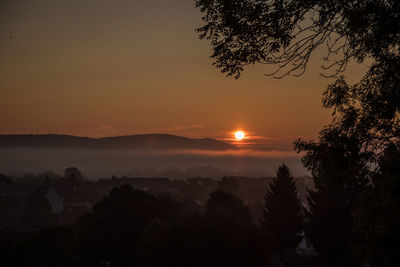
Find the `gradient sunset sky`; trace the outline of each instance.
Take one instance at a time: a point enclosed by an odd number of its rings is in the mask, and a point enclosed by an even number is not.
[[[195,8],[193,0],[142,0],[120,1],[98,0],[68,0],[6,1],[2,0],[0,6],[0,134],[41,133],[53,133],[97,137],[147,133],[167,133],[193,137],[230,138],[233,130],[242,129],[251,135],[270,140],[289,140],[290,144],[296,137],[315,138],[320,129],[330,121],[330,111],[324,110],[321,105],[322,92],[332,80],[319,77],[322,53],[315,55],[306,73],[300,78],[290,77],[278,80],[262,75],[270,70],[265,66],[254,66],[247,68],[240,79],[227,78],[212,66],[211,49],[207,41],[199,39],[194,29],[202,24],[200,12]],[[357,81],[368,67],[352,64],[344,75],[351,81]]]

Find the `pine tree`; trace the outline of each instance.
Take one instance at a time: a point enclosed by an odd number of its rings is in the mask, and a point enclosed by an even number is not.
[[[284,164],[282,164],[277,171],[277,176],[273,181],[265,196],[263,217],[261,220],[261,224],[267,236],[271,249],[281,252],[287,252],[294,251],[300,242],[301,240],[301,233],[303,229],[303,217],[301,213],[302,208],[295,183],[292,175],[288,167]]]

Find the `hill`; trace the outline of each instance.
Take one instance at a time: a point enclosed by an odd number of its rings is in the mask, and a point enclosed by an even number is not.
[[[196,139],[183,137],[174,135],[162,134],[152,134],[134,135],[113,137],[99,138],[80,137],[67,135],[46,134],[48,135],[0,135],[0,147],[40,147],[63,148],[86,149],[117,149],[140,150],[147,149],[160,150],[189,149],[212,150],[224,150],[235,149],[234,145],[214,139],[208,138]]]

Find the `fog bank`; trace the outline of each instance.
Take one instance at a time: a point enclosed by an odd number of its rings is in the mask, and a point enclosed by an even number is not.
[[[67,149],[61,148],[0,148],[0,173],[11,175],[22,175],[28,173],[37,174],[47,171],[52,171],[58,174],[62,174],[65,168],[73,166],[79,168],[84,175],[90,179],[105,178],[114,175],[119,176],[162,177],[175,178],[179,179],[197,176],[213,178],[218,178],[229,175],[255,177],[268,176],[273,176],[278,166],[284,162],[291,168],[294,175],[299,176],[308,174],[301,164],[299,155],[292,151],[266,151],[244,150],[214,151],[192,150],[135,150],[131,151],[120,150]]]

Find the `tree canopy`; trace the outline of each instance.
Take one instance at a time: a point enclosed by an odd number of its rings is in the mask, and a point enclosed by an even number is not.
[[[246,65],[260,63],[275,66],[277,70],[268,74],[277,77],[281,77],[291,74],[300,75],[305,71],[311,56],[316,49],[322,46],[326,46],[323,68],[331,71],[324,75],[329,76],[335,76],[344,71],[349,60],[354,59],[361,62],[368,57],[378,60],[385,57],[389,54],[398,54],[400,38],[400,3],[395,0],[352,0],[346,1],[284,0],[196,0],[196,5],[203,14],[204,25],[197,29],[200,38],[209,39],[214,51],[211,57],[215,59],[215,65],[228,75],[238,78]]]
[[[399,82],[400,56],[400,2],[393,0],[351,0],[347,1],[283,0],[196,0],[196,5],[202,13],[203,25],[197,29],[200,38],[209,40],[213,49],[214,64],[229,76],[239,78],[246,65],[258,63],[275,66],[277,71],[267,74],[279,78],[292,74],[298,76],[304,73],[311,56],[320,47],[325,50],[322,67],[325,76],[336,77],[336,81],[330,85],[324,93],[323,106],[333,110],[333,122],[320,133],[320,139],[335,132],[339,136],[358,137],[363,152],[370,152],[370,163],[390,144],[400,145],[400,86]],[[371,64],[370,69],[358,83],[350,86],[341,74],[346,69],[347,63],[351,60],[362,62],[369,57]],[[297,149],[304,148],[305,142],[298,140]]]
[[[267,235],[267,242],[269,242],[271,247],[279,251],[294,251],[300,242],[301,240],[301,233],[303,229],[303,216],[301,215],[302,207],[298,194],[295,182],[289,168],[283,163],[278,169],[277,174],[265,196],[263,216],[261,220],[261,224]]]
[[[304,73],[312,55],[317,49],[325,47],[325,55],[322,59],[323,76],[338,78],[326,88],[323,98],[323,106],[332,110],[332,122],[321,130],[317,140],[296,140],[295,149],[299,152],[306,151],[301,163],[313,174],[316,190],[308,193],[307,234],[320,256],[325,258],[325,263],[331,266],[352,266],[356,263],[378,266],[384,254],[386,266],[395,266],[398,260],[388,244],[398,236],[398,230],[396,226],[399,170],[388,166],[397,162],[394,158],[400,146],[400,0],[341,0],[327,1],[303,0],[196,0],[196,5],[203,14],[204,25],[197,29],[201,39],[208,39],[213,49],[214,64],[229,76],[239,78],[246,65],[259,63],[274,66],[277,70],[266,74],[278,78],[290,75],[299,76]],[[361,63],[367,59],[371,63],[368,71],[360,81],[351,86],[342,75],[350,59]]]

